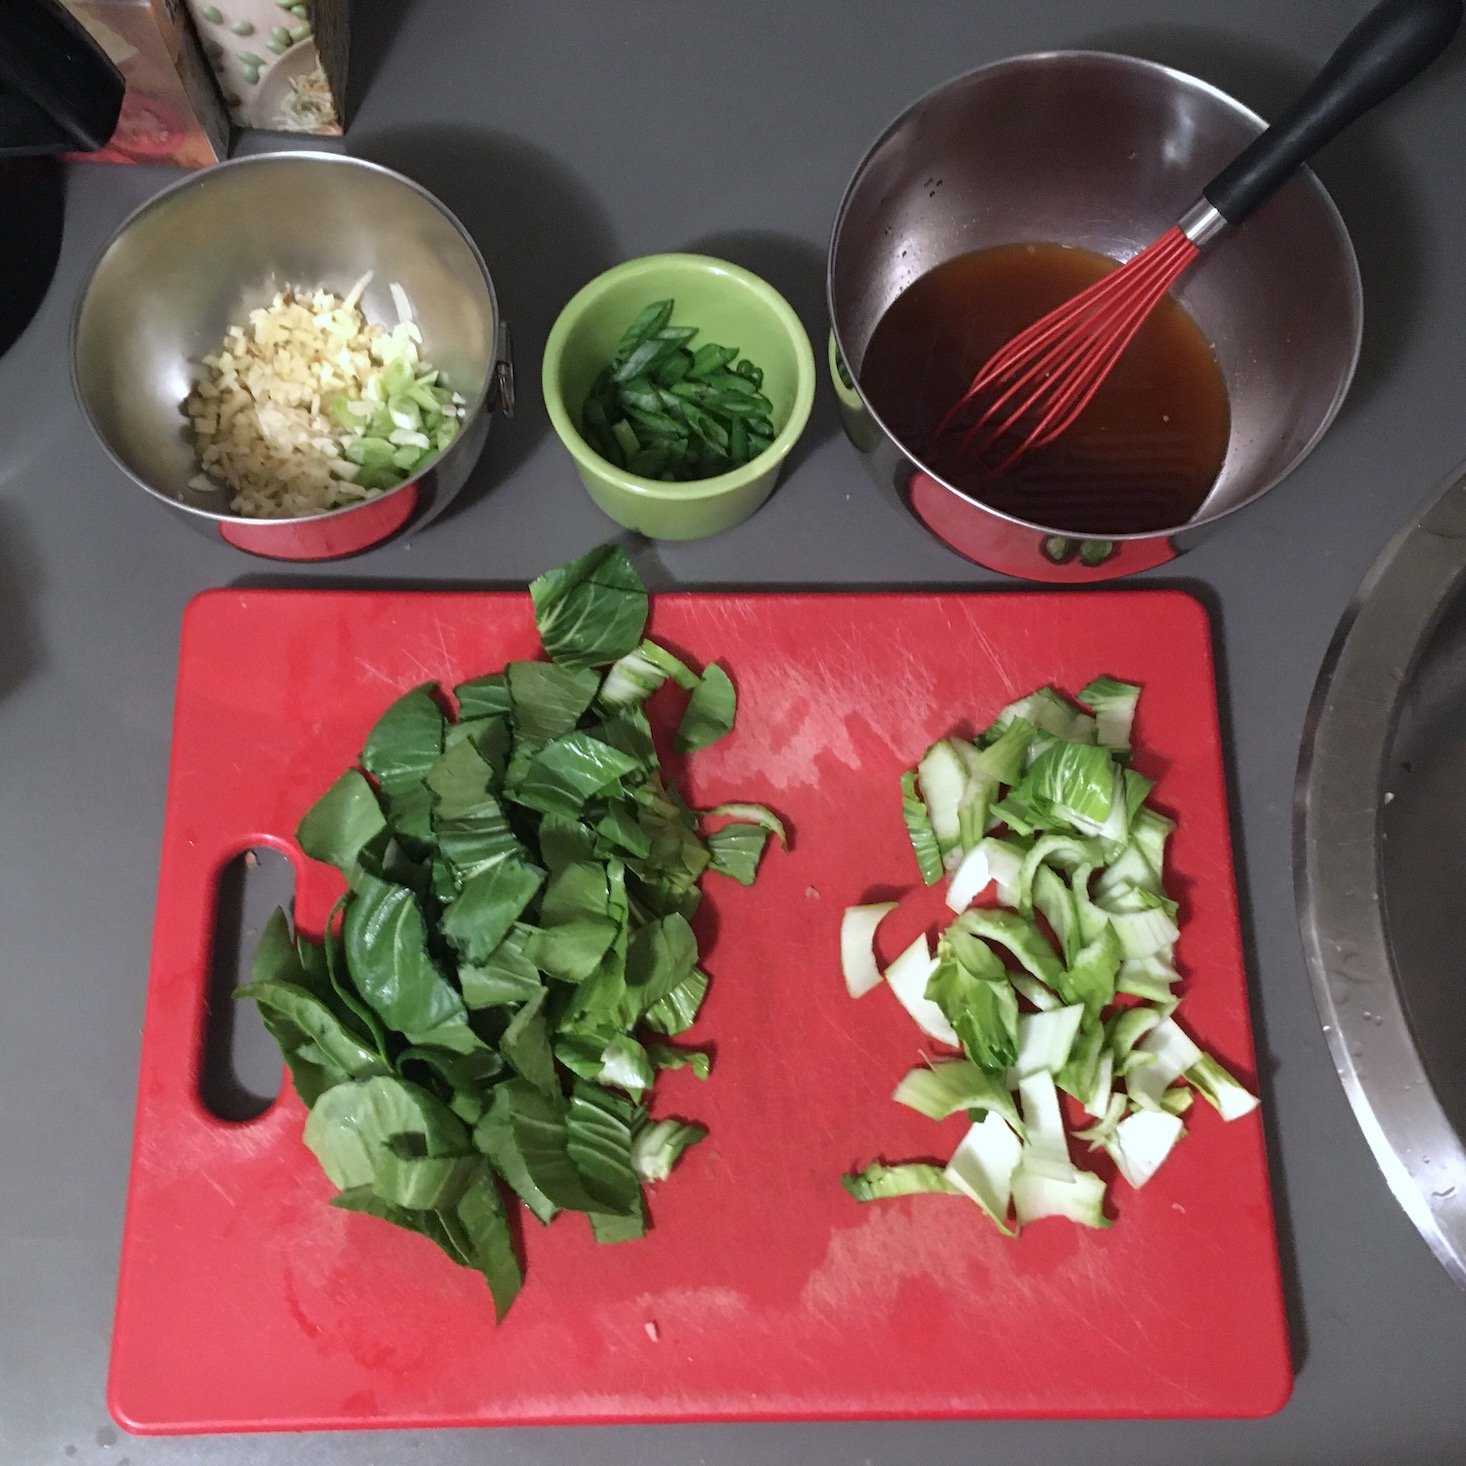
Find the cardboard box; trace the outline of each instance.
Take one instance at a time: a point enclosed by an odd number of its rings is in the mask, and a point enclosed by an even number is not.
[[[229,123],[209,69],[180,0],[62,0],[66,8],[81,22],[125,76],[126,93],[118,126],[106,148],[76,157],[95,161],[175,164],[186,167],[206,166],[228,155]]]
[[[342,133],[349,36],[347,0],[186,0],[235,126],[328,135]]]

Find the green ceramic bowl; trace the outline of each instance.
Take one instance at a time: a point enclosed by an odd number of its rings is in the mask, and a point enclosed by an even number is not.
[[[779,293],[755,275],[731,263],[694,254],[660,254],[629,261],[591,280],[564,308],[548,336],[542,371],[543,393],[553,426],[573,457],[581,479],[594,502],[617,523],[656,539],[687,540],[714,534],[746,520],[771,494],[784,462],[808,422],[815,385],[815,365],[809,338],[794,311]],[[694,345],[709,342],[735,347],[764,371],[763,391],[773,404],[774,441],[764,453],[741,468],[716,477],[688,483],[665,483],[629,473],[608,462],[592,449],[579,432],[580,409],[595,377],[611,358],[629,322],[650,302],[671,297],[676,301],[673,322],[699,329]]]

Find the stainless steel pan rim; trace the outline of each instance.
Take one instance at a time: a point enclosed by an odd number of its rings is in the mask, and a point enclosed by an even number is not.
[[[843,362],[852,360],[848,342],[843,337],[834,298],[835,264],[850,203],[870,163],[907,120],[947,89],[1002,70],[1089,60],[1128,68],[1160,77],[1212,99],[1260,134],[1268,124],[1258,114],[1212,82],[1162,63],[1126,54],[1083,48],[1026,53],[993,61],[945,80],[902,109],[871,144],[854,171],[837,211],[827,258],[826,303],[836,347]],[[1212,527],[1255,501],[1287,477],[1312,453],[1341,410],[1356,371],[1363,343],[1363,286],[1356,255],[1347,251],[1347,307],[1356,322],[1348,362],[1332,400],[1310,436],[1280,469],[1238,501],[1192,518],[1168,531],[1122,534],[1055,530],[1051,527],[1013,517],[976,499],[931,470],[904,446],[868,400],[853,369],[849,375],[864,409],[914,470],[927,475],[957,498],[1013,526],[1042,535],[1061,534],[1076,541],[1091,538],[1113,544],[1152,541],[1161,535]],[[1342,237],[1348,238],[1347,227],[1332,198],[1312,170],[1305,166],[1298,171]]]
[[[1422,517],[1394,540],[1365,579],[1337,632],[1318,679],[1306,723],[1295,791],[1294,832],[1295,890],[1310,980],[1334,1064],[1359,1124],[1395,1197],[1454,1281],[1466,1288],[1466,1147],[1439,1100],[1412,1035],[1382,904],[1380,812],[1385,798],[1385,773],[1408,687],[1435,630],[1466,583],[1466,474],[1463,467]]]

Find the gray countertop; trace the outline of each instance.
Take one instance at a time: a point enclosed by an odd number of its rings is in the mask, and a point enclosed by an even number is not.
[[[1379,111],[1319,162],[1360,250],[1368,305],[1365,356],[1353,394],[1327,440],[1291,480],[1182,562],[1139,581],[1198,591],[1215,615],[1255,1013],[1298,1375],[1291,1403],[1266,1422],[871,1424],[136,1440],[107,1421],[104,1386],[163,806],[179,616],[196,591],[226,583],[516,585],[612,532],[581,491],[538,401],[539,348],[559,304],[603,265],[651,250],[696,246],[747,263],[783,289],[821,340],[824,246],[839,195],[869,141],[904,104],[953,73],[1008,53],[1077,45],[1136,51],[1198,71],[1268,114],[1362,10],[1356,0],[1004,0],[816,5],[810,0],[743,0],[739,5],[372,0],[359,6],[358,106],[348,149],[412,172],[458,212],[483,247],[517,336],[522,414],[497,430],[461,504],[418,538],[327,569],[276,569],[195,536],[163,514],[111,467],[71,401],[64,342],[84,271],[119,219],[173,176],[155,169],[77,166],[69,173],[65,248],[53,288],[33,326],[0,366],[0,992],[0,1461],[30,1463],[587,1462],[633,1457],[655,1463],[1061,1461],[1456,1462],[1466,1457],[1466,1306],[1385,1189],[1333,1073],[1303,968],[1291,884],[1291,795],[1300,731],[1316,669],[1355,586],[1380,550],[1466,454],[1466,151],[1460,146],[1466,43],[1410,94]],[[837,431],[833,400],[824,388],[790,477],[753,521],[712,540],[634,550],[651,586],[745,584],[980,586],[991,583],[879,497]]]

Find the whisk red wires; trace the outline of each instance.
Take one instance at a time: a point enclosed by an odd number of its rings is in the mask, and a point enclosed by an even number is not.
[[[1201,252],[1179,226],[1167,231],[1140,253],[1014,337],[982,367],[961,399],[947,412],[935,430],[936,437],[961,428],[963,419],[975,411],[977,416],[964,428],[959,451],[994,459],[993,476],[1004,473],[1027,454],[1059,437],[1076,422],[1154,309]]]

